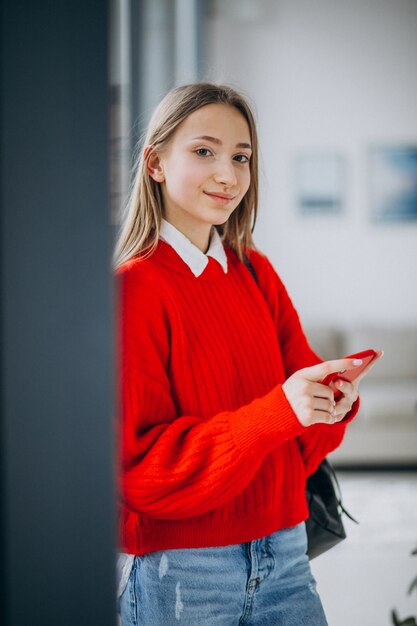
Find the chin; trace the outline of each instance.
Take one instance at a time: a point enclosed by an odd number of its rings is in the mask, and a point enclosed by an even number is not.
[[[222,218],[219,217],[218,219],[214,220],[211,222],[213,226],[220,226],[225,224],[228,220],[230,216],[231,215],[229,215]]]
[[[212,225],[216,226],[224,225],[228,220],[234,211],[235,210],[231,211],[218,211],[211,217],[210,221]]]

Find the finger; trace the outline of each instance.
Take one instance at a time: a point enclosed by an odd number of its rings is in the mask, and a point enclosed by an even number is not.
[[[335,404],[334,414],[336,418],[336,421],[340,421],[351,411],[352,407],[358,396],[357,392],[353,388],[353,393],[349,392],[346,396],[342,395],[341,398]]]
[[[344,370],[350,370],[362,364],[362,359],[349,359],[345,358],[336,360],[328,361],[306,368],[299,370],[296,374],[300,377],[305,378],[312,382],[319,382],[330,374]]]
[[[343,414],[344,415],[351,410],[352,405],[353,404],[345,400],[341,400],[338,402],[336,402],[336,405],[334,409],[334,414],[337,418],[338,417]]]
[[[336,413],[332,412],[324,411],[316,410],[318,411],[314,411],[315,416],[314,423],[321,423],[332,424],[336,422],[337,421],[337,417]]]
[[[342,379],[335,379],[337,380],[331,382],[329,386],[331,388],[336,390],[334,391],[339,391],[344,395],[354,395],[355,391],[353,384],[349,382]]]
[[[333,401],[334,399],[334,391],[330,385],[324,385],[315,381],[314,383],[310,383],[309,390],[312,396],[319,398],[324,398]]]
[[[326,412],[330,414],[334,412],[335,410],[335,404],[334,400],[327,399],[323,398],[319,398],[315,397],[313,401],[314,410],[320,411],[322,412]]]

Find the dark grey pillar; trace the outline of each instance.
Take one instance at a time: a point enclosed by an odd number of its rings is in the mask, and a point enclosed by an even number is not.
[[[108,9],[106,1],[54,0],[7,0],[1,2],[1,285],[2,307],[1,330],[1,425],[0,439],[2,499],[1,506],[1,624],[7,626],[108,626],[115,624],[113,567],[115,538],[112,430],[114,410],[113,351],[113,305],[108,194]]]

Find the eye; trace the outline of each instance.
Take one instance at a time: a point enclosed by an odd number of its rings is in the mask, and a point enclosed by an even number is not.
[[[245,163],[249,163],[250,159],[250,158],[248,155],[244,154],[239,154],[234,157],[234,161],[235,160],[240,163],[244,164]]]
[[[199,148],[195,150],[195,152],[197,155],[202,157],[211,156],[211,152],[209,149],[205,148]]]

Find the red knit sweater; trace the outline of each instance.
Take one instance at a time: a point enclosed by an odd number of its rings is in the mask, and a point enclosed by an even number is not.
[[[341,423],[303,427],[292,410],[282,390],[282,384],[294,371],[321,361],[308,345],[295,310],[281,281],[267,259],[257,252],[251,252],[250,257],[258,277],[260,288],[232,250],[226,249],[229,267],[227,274],[213,258],[197,279],[171,246],[161,241],[155,253],[146,260],[133,259],[117,270],[120,338],[120,487],[121,497],[120,542],[122,551],[138,554],[164,549],[218,546],[249,541],[303,521],[308,514],[305,498],[305,481],[328,453],[340,444],[348,421],[353,417],[358,407]]]

